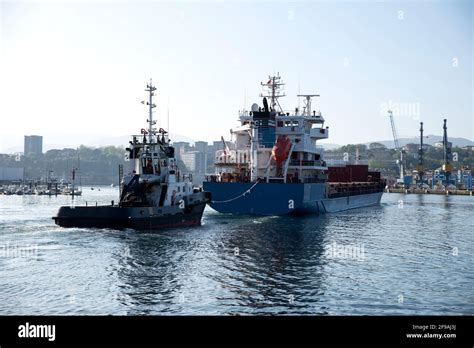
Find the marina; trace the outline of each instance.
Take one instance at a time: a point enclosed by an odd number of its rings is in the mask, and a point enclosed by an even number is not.
[[[46,184],[30,183],[26,184],[19,182],[21,183],[10,184],[6,184],[0,185],[0,195],[47,195],[51,196],[64,195],[69,195],[80,196],[82,193],[82,189],[73,187],[69,184],[59,183],[61,184]]]

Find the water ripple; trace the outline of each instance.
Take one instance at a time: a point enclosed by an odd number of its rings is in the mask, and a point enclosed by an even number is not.
[[[89,314],[151,314],[174,315],[222,314],[233,315],[264,314],[370,315],[385,314],[474,314],[474,223],[470,216],[474,203],[471,197],[394,195],[384,195],[381,206],[322,216],[296,217],[249,217],[222,215],[206,208],[201,227],[141,233],[131,230],[64,229],[54,225],[51,218],[60,205],[70,204],[67,197],[38,197],[0,196],[0,314]],[[78,204],[86,200],[106,203],[115,198],[115,190],[102,188],[101,192],[85,191]]]

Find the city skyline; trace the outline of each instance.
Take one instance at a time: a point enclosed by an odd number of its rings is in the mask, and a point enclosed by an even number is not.
[[[122,147],[126,146],[130,137],[129,135],[123,135],[121,136],[102,139],[101,137],[102,142],[81,142],[80,140],[66,144],[57,144],[47,139],[43,144],[43,153],[44,153],[50,150],[73,149],[83,146],[94,148],[107,147],[107,146]],[[347,145],[368,145],[371,143],[381,143],[389,148],[394,148],[393,139],[379,139],[370,141],[353,144],[349,143],[343,144],[337,144],[330,142],[318,142],[318,146],[321,146],[328,150]],[[17,142],[15,146],[11,146],[4,149],[0,148],[0,154],[16,154],[24,152],[24,144]],[[450,141],[454,139],[454,147],[458,146],[459,147],[472,146],[474,141],[470,139],[449,136]],[[176,135],[171,134],[172,143],[180,143],[184,142],[189,143],[192,147],[197,142],[203,142],[203,140],[190,139],[190,138],[179,136],[175,138]],[[429,134],[424,136],[426,145],[433,145],[442,140],[442,135],[436,134]],[[399,138],[399,142],[404,145],[409,144],[418,144],[419,138],[415,135],[412,137],[407,137]],[[215,139],[207,142],[209,146],[216,142],[221,143],[221,139]],[[226,143],[230,141],[230,139],[226,139]],[[107,139],[114,139],[108,142]],[[92,136],[87,136],[92,140]]]
[[[20,144],[24,134],[42,134],[45,139],[58,138],[53,142],[66,144],[69,139],[87,136],[91,139],[126,135],[134,128],[137,132],[145,125],[146,111],[140,103],[145,96],[143,89],[148,78],[152,77],[157,87],[157,119],[164,128],[194,140],[212,141],[223,136],[229,140],[229,129],[237,126],[238,111],[256,102],[261,106],[260,82],[265,82],[269,74],[280,73],[286,82],[286,97],[281,100],[282,107],[288,111],[298,105],[296,93],[321,93],[317,102],[331,131],[327,143],[346,144],[392,139],[386,109],[393,109],[399,136],[417,136],[419,122],[423,120],[427,133],[439,135],[442,118],[448,118],[449,136],[473,139],[472,34],[472,4],[468,2],[432,3],[364,2],[358,3],[328,2],[306,3],[158,3],[145,1],[138,4],[95,1],[85,3],[25,2],[2,1],[1,10],[1,94],[0,111],[4,125],[0,131],[0,152]],[[242,25],[235,31],[235,25],[248,22],[262,25]],[[169,109],[170,124],[166,121]]]

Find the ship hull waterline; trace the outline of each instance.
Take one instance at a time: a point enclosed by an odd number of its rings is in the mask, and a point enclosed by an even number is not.
[[[116,206],[72,207],[66,206],[59,209],[57,216],[53,217],[56,224],[62,227],[123,229],[129,228],[139,230],[151,230],[201,225],[201,220],[206,204],[205,202],[200,202],[186,207],[182,210],[179,206],[163,207],[159,208],[155,207],[122,207]]]
[[[353,195],[349,195],[331,198],[327,198],[325,194],[326,183],[289,183],[285,184],[277,183],[234,183],[204,182],[203,189],[210,192],[212,196],[210,207],[221,213],[252,215],[292,215],[315,214],[334,213],[347,210],[378,205],[383,194],[382,190],[375,192]]]

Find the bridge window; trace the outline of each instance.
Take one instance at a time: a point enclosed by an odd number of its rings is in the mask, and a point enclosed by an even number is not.
[[[290,120],[289,121],[285,121],[284,124],[287,127],[297,127],[299,126],[299,122],[298,121]]]
[[[146,174],[153,174],[152,158],[150,157],[146,158],[143,158],[142,161],[142,165],[143,173]]]

